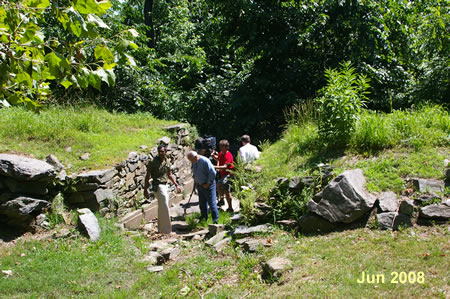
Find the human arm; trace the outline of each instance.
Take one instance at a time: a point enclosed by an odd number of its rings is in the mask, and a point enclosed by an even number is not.
[[[209,160],[205,160],[205,165],[203,166],[207,169],[204,170],[207,171],[207,182],[203,184],[202,183],[202,187],[206,189],[210,187],[213,183],[215,179],[216,175],[216,172],[213,165],[212,164]]]
[[[171,181],[176,187],[177,192],[179,193],[183,192],[182,191],[180,187],[177,183],[170,169],[169,171],[168,176]]]

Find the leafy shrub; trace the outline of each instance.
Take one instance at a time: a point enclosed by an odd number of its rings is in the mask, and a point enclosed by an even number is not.
[[[318,99],[319,103],[319,135],[324,141],[338,145],[345,145],[349,139],[354,129],[354,125],[358,117],[365,100],[367,100],[366,94],[369,87],[368,80],[364,75],[358,75],[352,67],[350,62],[341,63],[341,69],[328,69],[325,74],[327,81],[327,85],[321,90],[322,96]]]

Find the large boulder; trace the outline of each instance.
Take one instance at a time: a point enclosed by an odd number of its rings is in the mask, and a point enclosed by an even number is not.
[[[7,154],[0,154],[0,175],[14,178],[18,180],[26,180],[41,181],[48,182],[53,180],[56,175],[55,170],[53,166],[43,161],[32,158],[22,156]]]
[[[436,204],[429,205],[424,207],[420,208],[420,212],[419,215],[421,218],[434,219],[438,219],[436,220],[442,219],[449,220],[450,218],[450,206],[447,201],[446,203]]]
[[[4,184],[10,192],[18,194],[42,195],[46,195],[48,193],[48,189],[47,188],[48,182],[38,181],[19,181],[15,179],[8,177],[4,179]]]
[[[51,204],[47,201],[24,196],[18,196],[11,194],[6,193],[0,196],[0,215],[2,215],[2,221],[6,222],[9,225],[21,227],[27,227],[35,217],[41,213],[44,208],[49,208]]]
[[[307,205],[310,211],[320,216],[333,223],[338,222],[351,223],[358,219],[373,208],[376,198],[367,192],[365,188],[366,181],[362,169],[356,169],[354,170],[349,170],[344,172],[329,183],[315,200],[310,200]]]

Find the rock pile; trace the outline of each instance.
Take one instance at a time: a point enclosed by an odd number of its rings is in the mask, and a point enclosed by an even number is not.
[[[440,197],[435,194],[423,194],[414,200],[406,199],[399,201],[396,194],[392,192],[386,192],[377,197],[369,193],[365,187],[366,182],[362,169],[347,170],[333,180],[307,204],[309,212],[299,219],[299,229],[304,233],[328,232],[336,230],[366,226],[373,215],[376,219],[373,224],[381,229],[398,229],[402,227],[411,227],[416,221],[420,224],[429,222],[431,220],[437,222],[450,220],[450,200],[441,202]],[[418,192],[443,192],[444,182],[434,180],[417,179],[412,182]],[[440,202],[428,205],[432,201]]]
[[[54,167],[46,162],[39,160],[22,156],[6,154],[0,154],[0,221],[4,222],[9,225],[16,226],[24,228],[28,227],[33,220],[42,210],[50,207],[49,189],[56,175]]]

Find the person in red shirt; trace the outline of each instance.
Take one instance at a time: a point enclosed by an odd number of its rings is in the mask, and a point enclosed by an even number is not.
[[[223,204],[223,195],[225,195],[228,203],[228,207],[227,212],[233,212],[232,204],[231,191],[231,181],[230,183],[231,172],[234,168],[234,161],[233,156],[229,150],[229,142],[226,140],[221,140],[219,143],[220,152],[215,157],[218,162],[214,169],[218,170],[219,174],[218,186],[219,196],[222,199],[219,201],[219,205]]]

